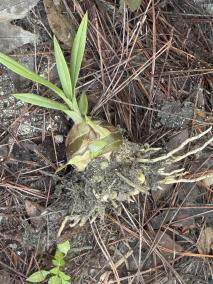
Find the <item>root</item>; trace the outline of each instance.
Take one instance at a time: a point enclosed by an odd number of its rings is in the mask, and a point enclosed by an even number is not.
[[[121,174],[122,173],[116,172],[116,175],[119,177],[126,183],[131,187],[134,189],[131,193],[131,195],[136,195],[140,193],[141,192],[147,193],[148,191],[149,190],[145,187],[141,187],[132,182],[132,181]]]
[[[189,156],[190,155],[195,154],[200,151],[207,147],[213,140],[213,137],[210,138],[205,144],[200,147],[189,152],[182,156],[173,157],[173,155],[182,150],[183,150],[184,147],[190,143],[195,141],[199,139],[211,131],[212,127],[212,126],[205,131],[201,133],[196,136],[189,138],[185,141],[179,146],[168,153],[162,156],[151,159],[139,159],[138,161],[141,163],[153,164],[158,162],[167,160],[172,157],[172,162],[177,162]],[[170,161],[171,163],[171,160],[169,160]]]
[[[173,161],[173,162],[177,162],[182,160],[189,156],[197,153],[202,151],[204,149],[210,144],[213,142],[213,137],[210,139],[200,147],[192,150],[181,156],[177,156]]]
[[[192,183],[196,182],[201,181],[208,178],[213,177],[213,173],[208,173],[210,174],[203,174],[200,176],[193,178],[183,178],[175,179],[175,177],[174,176],[168,177],[163,180],[160,181],[159,184],[166,184],[183,183]]]
[[[201,146],[190,151],[182,155],[177,156],[173,156],[183,149],[186,145],[199,139],[211,131],[212,127],[210,127],[205,131],[197,135],[190,138],[185,141],[179,146],[168,153],[162,156],[154,158],[139,159],[140,164],[141,163],[148,164],[155,164],[164,161],[165,167],[159,169],[157,171],[160,176],[165,176],[165,178],[159,181],[159,185],[165,184],[186,183],[190,183],[200,181],[208,177],[212,177],[212,174],[203,175],[195,178],[185,178],[186,175],[190,173],[186,172],[184,168],[176,169],[170,172],[165,172],[165,168],[166,166],[170,166],[175,163],[181,161],[191,155],[194,155],[203,150],[209,145],[213,142],[213,137],[212,137],[208,140]]]
[[[68,222],[72,222],[72,226],[70,223],[70,227],[73,227],[77,225],[81,221],[81,217],[80,215],[78,216],[66,216],[63,221],[59,229],[57,234],[57,238],[59,238],[61,235],[65,227]]]
[[[174,163],[181,161],[187,157],[203,150],[213,141],[213,136],[201,146],[181,155],[177,153],[190,143],[198,140],[211,131],[212,126],[200,134],[188,139],[176,148],[164,155],[154,158],[140,158],[148,155],[150,156],[155,155],[161,149],[157,148],[148,148],[145,144],[144,146],[126,141],[120,151],[115,154],[109,162],[102,159],[95,159],[82,174],[77,172],[73,175],[67,177],[62,184],[57,187],[68,195],[60,202],[64,205],[65,201],[68,205],[67,215],[63,221],[58,231],[57,238],[61,235],[68,222],[70,227],[74,227],[77,225],[82,226],[87,222],[93,223],[97,218],[104,219],[106,208],[113,207],[118,211],[122,209],[122,203],[127,202],[129,203],[134,201],[134,196],[140,193],[148,194],[150,190],[158,190],[162,189],[164,185],[179,183],[190,183],[200,181],[213,176],[213,171],[208,171],[197,174],[191,175],[183,168],[174,168]]]
[[[174,176],[172,175],[177,174],[182,175],[184,170],[186,169],[184,168],[178,169],[171,172],[164,172],[165,168],[161,168],[163,169],[159,169],[158,172],[160,175],[165,176]]]

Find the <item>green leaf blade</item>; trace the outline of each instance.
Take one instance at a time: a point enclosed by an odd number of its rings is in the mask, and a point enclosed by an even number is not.
[[[57,250],[55,254],[55,256],[53,260],[52,261],[52,262],[54,266],[63,266],[65,263],[64,258],[64,254],[58,250]]]
[[[34,283],[38,283],[44,281],[46,278],[50,273],[50,272],[45,270],[42,270],[38,271],[29,276],[26,280],[29,282]]]
[[[59,44],[55,36],[54,38],[54,48],[56,63],[58,73],[63,90],[67,98],[70,99],[71,102],[73,97],[73,92],[70,74],[69,69],[65,60],[63,53]]]
[[[59,277],[64,280],[67,281],[71,279],[71,277],[63,272],[61,271],[59,271]]]
[[[68,280],[61,279],[61,284],[71,284],[71,281],[66,281]]]
[[[50,270],[50,274],[51,273],[55,275],[58,275],[60,271],[58,266],[53,268]]]
[[[53,276],[49,279],[48,284],[61,284],[61,280],[59,276]]]
[[[66,97],[62,90],[47,80],[43,78],[37,74],[35,72],[28,69],[23,65],[19,63],[13,59],[6,55],[0,52],[0,63],[7,67],[7,68],[11,70],[15,73],[23,77],[32,81],[40,84],[47,87],[63,99],[67,104],[70,108],[72,108],[72,104],[71,103]]]
[[[59,110],[65,112],[69,110],[67,106],[58,102],[55,101],[48,98],[43,97],[32,93],[21,93],[17,94],[13,94],[16,98],[24,102],[32,104],[38,106],[50,109]]]
[[[34,72],[26,68],[26,67],[19,63],[14,60],[8,56],[2,53],[0,53],[0,63],[4,65],[11,70],[21,76],[34,82],[36,82],[46,86],[51,89],[52,85],[55,87],[54,85],[40,76],[38,75]]]
[[[86,44],[87,30],[88,18],[88,14],[86,13],[83,18],[81,22],[76,35],[74,41],[71,54],[71,69],[70,69],[73,92],[74,92],[76,84],[78,79],[81,66],[84,54]]]
[[[88,99],[86,95],[87,94],[82,94],[80,98],[78,103],[79,109],[82,115],[85,116],[87,115],[88,109]]]
[[[70,243],[68,240],[64,242],[57,245],[57,249],[62,253],[65,255],[66,255],[71,248]]]
[[[77,124],[81,122],[82,122],[82,116],[77,112],[69,110],[65,111],[64,111],[73,121],[76,125]]]

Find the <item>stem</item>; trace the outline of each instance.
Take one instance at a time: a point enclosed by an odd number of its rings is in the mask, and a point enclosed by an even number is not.
[[[101,136],[99,137],[104,137],[110,133],[110,131],[103,127],[93,122],[90,118],[86,116],[86,123],[93,129],[95,133],[97,133]]]
[[[75,90],[73,90],[73,98],[72,102],[73,110],[79,113],[80,113],[80,112],[77,101],[76,97]]]
[[[80,115],[80,111],[70,110],[68,110],[63,112],[67,115],[73,120],[74,124],[78,124],[82,122],[83,120],[83,118],[81,114]]]

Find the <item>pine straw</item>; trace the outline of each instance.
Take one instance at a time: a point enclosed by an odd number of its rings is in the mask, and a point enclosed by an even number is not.
[[[200,98],[203,97],[204,101],[203,110],[211,116],[212,108],[212,82],[211,75],[213,71],[212,46],[212,16],[195,4],[184,1],[142,1],[141,9],[134,13],[129,13],[126,9],[118,11],[112,3],[106,1],[109,5],[107,10],[99,5],[89,5],[89,11],[91,18],[89,36],[89,46],[84,78],[86,82],[84,86],[87,90],[93,104],[92,113],[99,116],[104,114],[107,120],[126,129],[130,139],[141,143],[145,141],[153,144],[166,142],[174,132],[161,126],[156,126],[160,111],[159,104],[163,104],[168,101],[191,101],[195,104],[194,117],[188,125],[191,132],[199,132],[208,125],[212,125],[212,120],[200,122],[201,118],[197,113]],[[178,212],[186,203],[196,201],[191,197],[194,186],[192,185],[182,202],[178,201],[179,184],[172,193],[156,202],[146,197],[136,200],[134,211],[128,204],[122,215],[115,218],[110,215],[108,221],[108,226],[120,231],[119,237],[113,233],[113,229],[108,229],[110,233],[108,238],[118,240],[134,239],[142,248],[148,246],[148,252],[145,258],[141,259],[139,254],[138,272],[129,272],[128,276],[118,278],[119,270],[113,258],[113,251],[105,240],[105,229],[101,237],[100,228],[93,228],[93,232],[103,254],[108,261],[110,265],[114,281],[105,283],[158,283],[176,279],[177,283],[203,283],[209,279],[211,272],[211,256],[197,253],[195,238],[183,233],[179,227],[174,228],[172,222]],[[164,253],[168,248],[160,248],[158,239],[150,241],[147,231],[153,231],[151,220],[164,209],[169,211],[172,206],[177,208],[170,221],[166,222],[162,219],[158,231],[154,231],[156,235],[162,231],[184,244],[185,251],[179,252],[173,251],[173,257],[169,262]],[[202,200],[203,204],[211,202],[211,191],[206,190]],[[153,258],[151,267],[146,268],[146,262],[149,257]],[[190,279],[196,272],[196,268],[199,273],[199,277]],[[161,259],[160,264],[156,262],[156,257]],[[190,218],[194,218],[193,213]],[[202,212],[199,216],[203,216]]]
[[[141,9],[136,13],[127,13],[127,9],[123,11],[113,10],[112,5],[107,12],[105,8],[99,9],[94,5],[90,6],[91,22],[89,36],[88,66],[85,72],[85,85],[91,93],[94,103],[92,114],[98,115],[103,109],[107,119],[126,128],[131,139],[143,141],[145,137],[149,137],[155,127],[157,119],[156,115],[160,110],[156,107],[161,101],[176,100],[184,101],[189,99],[195,103],[198,95],[198,87],[208,89],[210,79],[208,74],[212,74],[211,56],[212,36],[207,30],[211,30],[212,18],[205,15],[201,17],[190,15],[197,12],[196,7],[189,5],[185,2],[185,10],[190,12],[189,16],[177,7],[174,1],[164,8],[162,4],[149,1],[143,1]],[[211,112],[210,96],[206,95],[206,110]],[[163,129],[157,129],[158,136],[162,133]]]
[[[195,106],[193,119],[189,121],[188,127],[191,133],[198,133],[213,123],[211,119],[213,82],[211,76],[213,69],[212,47],[213,42],[212,29],[212,17],[193,2],[184,0],[162,1],[142,1],[141,7],[137,12],[131,13],[125,8],[121,10],[111,1],[92,1],[88,0],[81,3],[75,1],[75,14],[76,18],[88,9],[90,21],[87,51],[79,91],[86,90],[91,103],[92,114],[98,117],[102,116],[115,125],[119,125],[126,130],[127,135],[132,141],[145,142],[161,145],[165,144],[176,131],[160,125],[158,114],[162,112],[159,106],[168,101],[192,101]],[[196,245],[200,232],[197,224],[192,234],[185,233],[182,226],[173,226],[173,221],[181,208],[194,201],[193,192],[195,185],[190,185],[183,199],[179,199],[179,192],[185,190],[178,185],[168,195],[161,197],[158,201],[146,196],[138,196],[133,205],[124,204],[123,212],[120,216],[115,212],[111,212],[106,216],[105,225],[98,223],[92,226],[92,239],[94,246],[93,253],[89,250],[74,257],[69,262],[73,267],[70,273],[76,278],[81,274],[86,265],[86,260],[90,260],[92,255],[102,255],[107,261],[108,268],[111,273],[106,283],[207,283],[212,277],[212,256],[198,254]],[[37,155],[36,167],[40,170],[31,173],[28,164],[22,165],[22,172],[9,173],[3,166],[1,177],[1,185],[8,190],[1,201],[1,206],[6,208],[15,207],[14,216],[19,219],[26,216],[17,190],[37,197],[37,201],[42,203],[45,196],[45,206],[49,202],[51,181],[45,190],[40,193],[25,185],[25,179],[38,180],[42,177],[49,177],[55,171],[51,161],[46,160],[46,168],[42,163],[41,155]],[[26,250],[20,256],[7,246],[8,237],[1,236],[1,249],[3,253],[0,265],[5,264],[9,272],[15,273],[17,283],[34,269],[43,268],[49,262],[43,261],[45,265],[41,263],[41,259],[36,250],[30,253]],[[131,246],[137,244],[139,248],[135,256],[137,269],[123,275],[113,256],[115,248],[120,243]],[[160,246],[157,236],[162,231],[183,245],[184,251],[176,252],[171,249],[170,260],[165,254],[166,248]],[[207,187],[202,190],[201,204],[193,207],[206,206],[212,202],[212,190]],[[163,211],[167,214],[175,208],[169,222],[164,215],[157,230],[153,229],[152,220]],[[45,50],[36,54],[40,58],[51,56],[51,52]],[[54,149],[56,164],[58,159],[53,135],[51,134]],[[205,222],[205,212],[199,215],[203,226]],[[89,281],[81,283],[98,283],[97,276]],[[88,232],[89,226],[84,227],[77,234]],[[152,231],[156,235],[155,241],[149,237]],[[68,233],[69,238],[77,235],[72,231]],[[202,111],[197,110],[203,100]],[[146,255],[142,253],[141,248],[146,249]],[[16,236],[15,242],[18,242],[20,236]],[[49,115],[44,117],[49,120]],[[25,175],[28,170],[30,175]],[[193,219],[193,214],[188,218]]]

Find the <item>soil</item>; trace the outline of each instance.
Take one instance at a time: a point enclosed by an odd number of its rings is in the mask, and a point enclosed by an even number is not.
[[[100,158],[95,160],[81,173],[70,167],[64,172],[55,175],[55,171],[66,159],[65,138],[73,123],[60,113],[24,104],[14,99],[11,94],[17,92],[36,92],[50,97],[54,96],[44,88],[19,77],[0,65],[0,190],[0,280],[4,283],[26,283],[26,277],[36,270],[50,268],[56,244],[69,239],[73,246],[66,258],[65,270],[72,278],[72,283],[207,283],[212,282],[212,245],[202,250],[198,244],[205,228],[212,227],[212,150],[212,130],[202,137],[198,137],[213,124],[212,35],[211,31],[212,15],[207,1],[163,1],[147,8],[148,1],[144,1],[135,13],[119,7],[119,2],[107,0],[96,1],[86,0],[75,4],[71,1],[53,1],[59,11],[58,18],[62,17],[68,28],[70,23],[75,27],[83,12],[88,10],[90,22],[86,53],[77,92],[86,91],[93,116],[105,120],[122,129],[125,141],[120,150],[112,155],[110,161]],[[11,23],[37,35],[37,44],[27,44],[12,51],[11,56],[39,73],[59,85],[54,59],[51,36],[53,25],[56,33],[61,31],[60,20],[54,26],[52,14],[47,18],[43,0],[39,2],[23,19],[17,19]],[[162,157],[179,146],[188,139],[197,136],[196,141],[189,140],[187,145],[168,158],[151,163],[152,159]],[[70,54],[67,28],[61,38],[66,58]],[[185,168],[185,183],[177,182],[175,173],[181,168]],[[192,153],[176,163],[174,159],[191,151]],[[155,53],[167,43],[162,56]],[[169,184],[165,172],[174,179],[174,183]],[[194,151],[209,141],[202,151]]]

